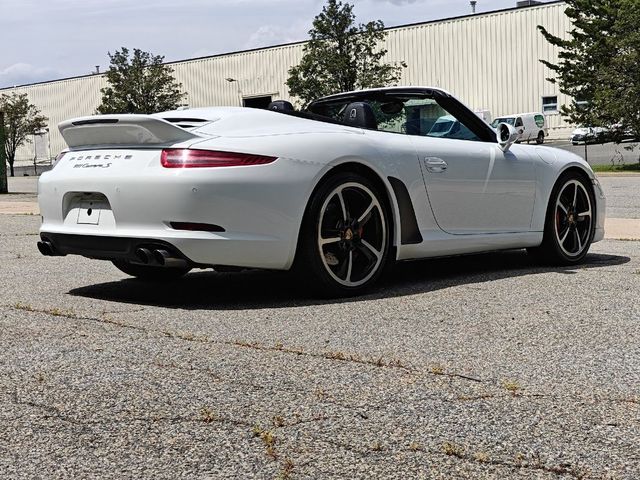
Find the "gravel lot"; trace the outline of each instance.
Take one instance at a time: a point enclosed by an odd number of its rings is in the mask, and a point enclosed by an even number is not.
[[[567,478],[638,479],[640,464],[640,242],[608,240],[597,244],[580,268],[551,269],[534,266],[522,251],[404,264],[371,295],[343,301],[311,300],[286,274],[263,272],[233,274],[195,273],[172,285],[147,285],[126,278],[109,264],[76,257],[44,258],[35,249],[39,217],[0,214],[0,478],[306,478],[545,479]],[[633,181],[603,178],[611,208],[639,219],[640,201],[623,193],[635,189]],[[621,184],[619,200],[609,190]]]

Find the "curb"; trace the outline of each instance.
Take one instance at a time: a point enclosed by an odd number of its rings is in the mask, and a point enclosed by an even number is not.
[[[618,240],[640,240],[640,219],[635,219],[607,218],[605,221],[605,239]]]
[[[627,176],[631,177],[640,176],[640,172],[594,172],[597,177],[614,177]]]
[[[11,215],[40,215],[38,204],[34,202],[22,201],[8,201],[0,202],[0,214]]]

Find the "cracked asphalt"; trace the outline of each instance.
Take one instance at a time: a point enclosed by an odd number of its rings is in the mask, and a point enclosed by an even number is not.
[[[308,297],[287,274],[267,272],[228,273],[197,272],[174,284],[150,285],[128,279],[110,264],[76,257],[44,258],[36,250],[38,216],[0,214],[0,478],[115,478],[486,479],[638,479],[640,468],[640,241],[605,241],[594,245],[584,265],[572,269],[534,266],[523,251],[515,251],[403,264],[372,294],[353,299],[326,302]],[[633,205],[619,204],[634,219]]]

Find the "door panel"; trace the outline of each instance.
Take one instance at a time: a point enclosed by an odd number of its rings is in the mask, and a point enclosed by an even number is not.
[[[531,218],[535,197],[535,161],[524,151],[516,146],[507,153],[502,152],[496,144],[482,142],[412,136],[412,140],[422,164],[427,193],[432,210],[440,228],[449,233],[458,234],[526,232],[530,230]]]

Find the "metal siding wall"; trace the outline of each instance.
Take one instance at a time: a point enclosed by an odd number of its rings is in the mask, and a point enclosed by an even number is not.
[[[265,95],[272,95],[285,99],[290,99],[285,85],[288,69],[292,66],[298,64],[302,56],[303,44],[298,44],[203,59],[172,64],[177,80],[181,82],[188,95],[187,103],[193,107],[216,105],[239,105],[242,97]],[[225,78],[234,78],[236,82],[229,83]]]
[[[406,60],[408,66],[400,84],[407,85],[431,85],[447,89],[472,108],[490,110],[494,117],[507,114],[542,111],[542,96],[558,95],[560,105],[569,101],[567,96],[560,94],[556,86],[545,80],[552,72],[538,61],[543,58],[555,63],[558,59],[558,49],[547,42],[537,30],[537,25],[543,25],[552,33],[562,36],[572,27],[564,14],[565,4],[554,4],[543,6],[456,19],[437,23],[412,26],[390,30],[387,39],[388,61]],[[552,130],[564,130],[568,127],[558,114],[547,115],[548,123]]]
[[[558,95],[560,105],[568,102],[569,98],[559,93],[557,86],[545,81],[551,72],[538,61],[542,58],[556,63],[559,49],[547,43],[537,29],[537,25],[543,25],[555,35],[563,35],[572,27],[564,13],[565,3],[557,3],[508,11],[485,14],[433,23],[390,29],[386,41],[387,61],[398,62],[403,60],[408,64],[400,84],[405,85],[423,85],[441,87],[451,92],[472,108],[490,110],[493,116],[541,110],[542,95]],[[187,93],[186,102],[193,107],[220,105],[239,105],[241,96],[273,95],[290,101],[285,84],[289,68],[298,64],[302,56],[303,43],[225,55],[173,63],[176,77]],[[64,119],[93,114],[100,101],[100,90],[107,83],[101,74],[11,89],[3,89],[0,93],[26,92],[32,102],[48,116],[51,132],[51,150],[54,155],[66,146],[55,125]],[[547,116],[550,128],[561,135],[568,127],[557,114]],[[33,147],[28,145],[19,151],[17,161],[33,159]],[[227,82],[225,78],[235,78],[237,82]]]

